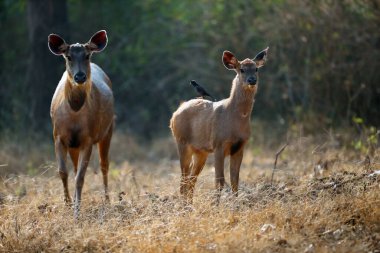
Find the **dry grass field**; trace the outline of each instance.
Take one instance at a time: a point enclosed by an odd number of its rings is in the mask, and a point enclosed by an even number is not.
[[[156,153],[143,152],[132,155],[127,153],[137,144],[123,136],[116,136],[113,142],[113,162],[110,171],[111,204],[103,201],[101,172],[96,174],[97,161],[94,157],[86,176],[80,220],[74,220],[72,208],[64,205],[62,185],[50,151],[47,159],[36,165],[39,169],[23,174],[7,173],[2,176],[0,188],[0,252],[380,252],[380,156],[379,149],[375,149],[369,161],[362,153],[336,143],[330,139],[325,141],[305,137],[294,138],[280,155],[272,185],[271,178],[276,148],[268,148],[259,140],[247,146],[241,171],[239,198],[232,197],[228,185],[223,192],[220,206],[212,205],[214,183],[214,171],[211,156],[200,177],[196,186],[193,206],[185,206],[179,197],[179,166],[171,140],[163,139],[146,148]],[[28,163],[27,152],[11,159],[5,150],[1,150],[0,164],[6,159],[8,164],[0,169],[9,168],[18,161]],[[73,195],[74,175],[70,173],[70,187]],[[224,171],[229,182],[228,159]],[[50,148],[41,146],[41,152]]]

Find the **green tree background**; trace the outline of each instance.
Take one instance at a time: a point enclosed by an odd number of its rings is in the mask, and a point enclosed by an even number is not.
[[[311,1],[291,0],[271,0],[267,1],[251,0],[209,0],[117,1],[0,0],[0,62],[1,66],[0,99],[0,132],[4,135],[35,132],[48,134],[51,130],[49,110],[52,95],[64,69],[63,60],[51,54],[47,46],[48,33],[59,33],[70,43],[87,41],[95,31],[106,28],[109,38],[109,44],[105,51],[93,57],[93,61],[100,65],[109,75],[112,81],[116,102],[117,128],[126,130],[133,135],[147,140],[169,133],[168,124],[171,115],[180,102],[197,96],[188,83],[192,78],[204,85],[211,94],[220,99],[228,96],[234,74],[224,68],[221,59],[223,50],[230,50],[240,59],[252,57],[266,46],[270,47],[267,65],[261,70],[259,89],[252,118],[285,128],[291,124],[302,122],[315,129],[332,126],[336,127],[349,126],[354,116],[371,125],[380,126],[380,2],[376,0]]]

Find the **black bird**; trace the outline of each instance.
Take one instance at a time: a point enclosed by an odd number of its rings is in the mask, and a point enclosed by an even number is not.
[[[215,101],[216,101],[214,97],[212,96],[202,87],[194,80],[193,80],[191,81],[190,82],[190,83],[196,90],[199,95],[204,99],[204,97],[209,97],[213,99]]]

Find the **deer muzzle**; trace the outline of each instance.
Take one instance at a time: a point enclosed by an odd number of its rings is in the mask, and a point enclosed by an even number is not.
[[[248,78],[247,81],[249,85],[256,85],[257,81],[257,78],[253,76],[252,76]]]
[[[83,84],[86,80],[87,78],[85,73],[83,72],[78,72],[78,73],[74,75],[74,81],[79,84]]]

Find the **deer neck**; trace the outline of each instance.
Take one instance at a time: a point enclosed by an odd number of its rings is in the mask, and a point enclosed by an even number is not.
[[[90,94],[92,86],[91,78],[89,77],[85,83],[80,85],[75,84],[73,80],[69,78],[67,79],[65,87],[65,98],[73,111],[77,112],[78,111],[87,103],[87,105],[90,101]]]
[[[243,83],[239,78],[237,75],[233,81],[233,83],[230,95],[229,100],[230,107],[233,114],[239,117],[249,119],[253,108],[254,98],[257,89],[257,85],[253,86],[247,85],[243,85]]]

